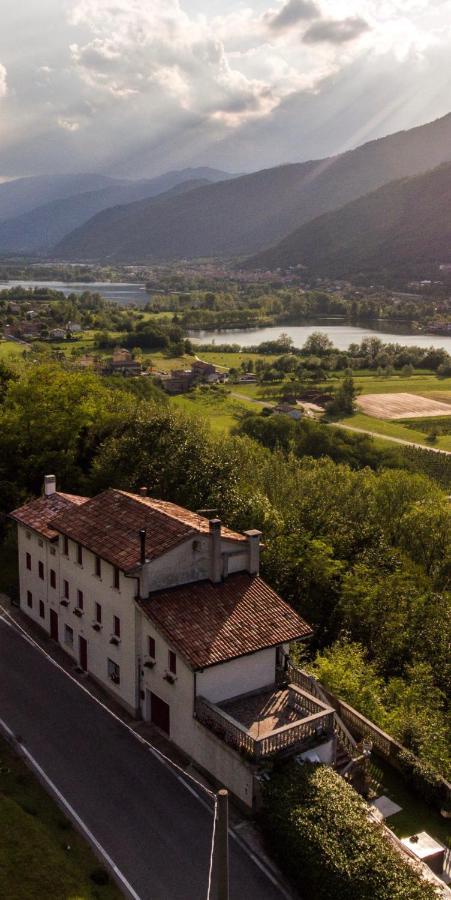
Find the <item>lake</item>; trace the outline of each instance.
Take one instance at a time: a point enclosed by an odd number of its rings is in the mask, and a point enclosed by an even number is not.
[[[406,346],[445,348],[451,356],[451,337],[445,336],[413,333],[401,330],[396,333],[392,330],[394,326],[387,322],[387,330],[381,330],[385,327],[380,321],[377,328],[355,326],[347,324],[331,324],[328,320],[314,324],[298,326],[288,325],[269,326],[255,329],[244,329],[217,331],[190,331],[190,337],[193,343],[237,344],[244,348],[257,345],[263,342],[276,340],[283,333],[292,338],[295,348],[301,348],[309,336],[314,332],[320,331],[328,335],[337,349],[346,350],[351,343],[360,343],[363,338],[370,337],[377,337],[385,343],[397,343]]]
[[[112,283],[108,282],[74,283],[54,281],[16,281],[12,280],[8,282],[0,282],[0,291],[19,286],[26,288],[42,287],[60,291],[66,295],[72,293],[81,294],[85,291],[90,291],[94,293],[100,293],[105,299],[113,301],[123,306],[134,305],[145,305],[149,298],[144,285],[137,283]]]

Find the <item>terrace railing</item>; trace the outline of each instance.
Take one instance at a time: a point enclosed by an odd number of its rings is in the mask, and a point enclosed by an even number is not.
[[[338,739],[349,755],[351,759],[356,758],[359,754],[356,741],[348,729],[342,717],[337,709],[337,699],[326,693],[320,684],[314,677],[309,675],[291,663],[288,663],[287,674],[289,681],[316,697],[324,704],[334,707],[335,711],[334,722],[334,731]]]
[[[317,702],[301,689],[294,685],[289,685],[289,705],[299,713],[299,719],[259,737],[252,735],[248,729],[215,704],[202,697],[196,698],[196,716],[199,721],[220,737],[227,744],[257,761],[276,753],[300,746],[311,738],[321,739],[324,735],[333,734],[334,712],[330,706],[324,706],[322,702]]]

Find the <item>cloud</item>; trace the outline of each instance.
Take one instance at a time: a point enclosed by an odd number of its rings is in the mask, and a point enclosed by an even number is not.
[[[277,13],[268,17],[268,24],[269,28],[275,31],[290,29],[302,21],[316,18],[322,15],[313,0],[288,0]]]
[[[61,117],[58,117],[57,122],[58,126],[64,130],[70,132],[74,132],[78,131],[80,127],[80,123],[76,121]]]
[[[354,40],[362,34],[370,29],[369,25],[362,17],[354,16],[339,21],[335,20],[323,20],[313,23],[308,29],[303,37],[303,42],[309,44],[328,43],[334,45],[340,45]]]
[[[4,65],[0,64],[0,98],[6,96],[7,92],[7,71]]]

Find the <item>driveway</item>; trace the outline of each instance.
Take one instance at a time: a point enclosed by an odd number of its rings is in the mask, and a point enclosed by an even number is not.
[[[180,782],[180,777],[151,754],[124,726],[101,707],[14,629],[0,619],[0,717],[20,740],[112,859],[141,900],[206,900],[212,820],[211,812]],[[231,900],[279,900],[287,896],[253,860],[242,846],[231,839]]]

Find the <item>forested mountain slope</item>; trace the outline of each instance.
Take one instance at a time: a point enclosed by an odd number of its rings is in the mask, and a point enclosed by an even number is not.
[[[303,265],[310,271],[332,275],[351,274],[360,271],[394,271],[405,268],[416,269],[451,261],[451,163],[446,163],[425,174],[412,178],[395,181],[335,211],[322,216],[296,230],[276,246],[248,260],[248,267],[276,268]]]
[[[55,249],[56,255],[68,259],[107,259],[121,261],[136,261],[221,255],[234,255],[257,252],[284,237],[296,228],[324,213],[338,208],[396,178],[418,174],[451,159],[451,114],[432,123],[371,142],[356,149],[329,159],[280,166],[204,187],[181,197],[172,198],[156,211],[150,201],[139,201],[121,209],[105,210],[64,239]]]

